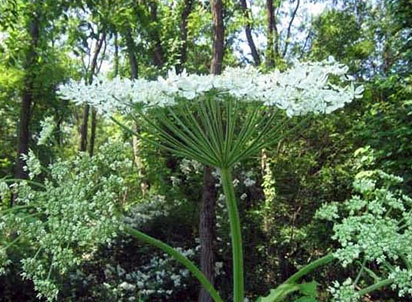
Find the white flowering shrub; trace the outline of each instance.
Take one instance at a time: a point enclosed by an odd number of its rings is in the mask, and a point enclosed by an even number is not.
[[[156,194],[148,197],[138,203],[130,208],[127,212],[124,218],[125,223],[130,226],[138,229],[150,222],[154,219],[167,216],[173,207],[179,204],[178,200],[172,205],[166,198],[165,196]]]
[[[130,247],[123,247],[122,253],[130,253],[129,259],[103,258],[103,256],[97,257],[95,263],[87,263],[86,267],[73,273],[69,274],[69,284],[71,285],[72,297],[79,301],[87,300],[91,298],[97,301],[114,301],[118,302],[139,301],[169,301],[180,300],[189,294],[196,294],[197,287],[188,270],[179,265],[171,258],[167,255],[154,250],[150,255],[145,255],[137,251],[127,250]],[[195,249],[187,249],[177,248],[180,252],[190,259],[194,259],[196,253]],[[90,271],[91,266],[95,268],[98,266],[101,269],[97,271]],[[119,247],[119,242],[111,248]],[[67,292],[65,296],[70,296]]]
[[[21,260],[22,268],[22,278],[32,279],[39,298],[44,297],[51,301],[58,297],[58,283],[70,269],[91,258],[99,245],[108,243],[116,236],[122,221],[119,215],[119,201],[125,190],[125,181],[120,172],[131,167],[131,162],[120,150],[125,147],[120,144],[106,144],[101,147],[97,155],[91,158],[85,153],[68,160],[60,160],[50,165],[44,175],[44,180],[41,184],[30,181],[23,181],[9,186],[4,181],[0,185],[3,196],[7,190],[12,190],[16,195],[14,207],[3,211],[0,220],[0,235],[1,245],[0,252],[3,270],[7,262],[7,249],[16,246],[23,245],[27,247],[27,251]],[[41,173],[40,165],[31,151],[27,159],[27,168],[31,178]]]
[[[402,178],[387,174],[380,170],[360,172],[354,182],[354,189],[356,193],[351,199],[341,204],[333,203],[323,205],[317,212],[316,217],[334,222],[333,231],[333,238],[340,243],[340,247],[334,252],[334,256],[339,259],[344,267],[362,262],[358,276],[354,282],[346,281],[340,286],[337,282],[330,290],[336,301],[350,302],[357,301],[356,297],[368,292],[368,287],[360,290],[355,294],[355,286],[359,284],[362,276],[368,276],[374,279],[379,278],[382,286],[391,284],[392,288],[398,291],[399,296],[412,295],[412,247],[410,240],[412,233],[412,199],[404,194],[397,188],[402,182]]]
[[[103,245],[94,253],[92,258],[82,264],[79,269],[69,274],[67,282],[61,292],[60,301],[87,301],[91,299],[97,301],[184,301],[190,301],[190,297],[196,296],[198,287],[187,270],[167,255],[158,251],[142,245],[131,237],[120,234],[108,244]],[[164,220],[181,206],[181,202],[168,200],[162,195],[152,195],[146,197],[126,210],[122,219],[126,226],[146,230],[152,233],[157,231],[156,223],[168,224]],[[176,248],[184,255],[191,260],[197,259],[198,246],[193,249]]]
[[[125,275],[126,282],[136,285],[139,289],[140,297],[144,300],[168,301],[169,298],[178,291],[181,291],[188,287],[191,279],[188,270],[180,267],[166,254],[162,254],[160,255],[152,255],[151,259],[136,270]],[[180,248],[176,248],[185,256],[193,259],[195,252],[193,249],[189,249],[185,250]]]

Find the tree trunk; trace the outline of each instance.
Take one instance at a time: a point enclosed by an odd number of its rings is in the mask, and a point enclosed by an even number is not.
[[[284,50],[282,54],[283,57],[285,57],[287,53],[288,47],[290,43],[290,41],[291,29],[296,16],[298,10],[300,5],[300,0],[296,0],[296,6],[293,12],[287,29],[287,33],[286,37]]]
[[[95,142],[97,131],[97,113],[95,108],[92,108],[91,123],[91,132],[89,150],[89,155],[93,157],[94,151]],[[103,32],[102,37],[98,46],[100,53],[103,44],[104,44],[104,48],[102,54],[99,67],[96,70],[97,66],[97,60],[98,54],[96,57],[96,65],[93,71],[93,73],[99,73],[103,62],[107,44],[105,42],[106,34],[107,33]],[[91,83],[92,81],[92,77],[90,81]]]
[[[84,108],[82,120],[82,123],[80,127],[80,131],[79,151],[84,152],[86,151],[87,147],[87,137],[88,123],[90,106],[87,103]]]
[[[155,65],[159,67],[163,66],[165,61],[163,49],[159,32],[158,28],[156,27],[151,33],[151,38],[153,38],[154,42],[153,60]],[[156,1],[150,1],[149,3],[150,15],[152,22],[159,23],[158,17],[157,15],[158,11],[158,7]]]
[[[273,0],[266,0],[267,20],[267,45],[266,62],[266,66],[270,68],[276,66],[276,60],[279,55],[279,36],[276,19],[276,15],[275,8]]]
[[[200,250],[200,263],[202,271],[212,285],[214,285],[214,258],[213,243],[215,232],[214,225],[215,227],[215,208],[216,192],[214,179],[212,173],[212,168],[208,166],[204,167],[203,190],[201,205],[199,228],[199,236],[201,249]],[[198,302],[212,302],[212,299],[205,289],[201,288],[198,299]]]
[[[88,123],[90,107],[87,103],[84,109],[81,127],[80,128],[80,134],[79,151],[84,152],[87,150],[87,141],[88,127]],[[94,53],[91,64],[90,71],[87,77],[88,83],[91,84],[96,70],[98,57],[99,54],[103,44],[106,37],[106,33],[104,31],[101,37],[97,42],[96,40],[96,45]]]
[[[213,74],[220,74],[222,70],[223,57],[224,53],[224,35],[223,12],[223,4],[222,0],[211,0],[212,15],[213,25],[213,54],[211,66],[210,71]]]
[[[91,158],[94,154],[94,149],[96,136],[97,118],[97,113],[95,108],[92,108],[91,119],[91,132],[90,136],[89,153],[89,154]]]
[[[274,36],[275,20],[274,11],[273,0],[266,0],[267,20],[267,40],[266,61],[266,66],[269,67],[274,67],[275,63],[274,41]]]
[[[116,31],[114,34],[114,77],[117,77],[119,73],[119,49],[118,38],[118,34]]]
[[[139,139],[135,134],[132,138],[132,144],[134,159],[135,164],[137,168],[139,178],[141,181],[140,187],[142,196],[146,196],[145,195],[149,187],[148,182],[144,178],[145,173],[143,164],[142,163],[140,155]],[[130,27],[127,27],[125,34],[126,44],[129,60],[131,76],[131,79],[138,79],[138,63],[136,55],[136,46],[134,41],[132,35]],[[136,122],[133,127],[133,129],[137,134],[139,131],[139,126]]]
[[[131,30],[128,26],[125,33],[126,44],[129,60],[131,76],[132,79],[137,79],[138,77],[138,65],[136,55],[136,49],[134,41],[132,35]]]
[[[176,66],[176,71],[177,73],[181,73],[187,60],[187,49],[188,27],[188,18],[193,7],[194,1],[195,0],[184,0],[184,5],[181,16],[181,23],[180,27],[181,33],[181,47],[180,51],[179,62]]]
[[[26,59],[24,68],[25,72],[24,85],[20,110],[20,115],[18,139],[17,159],[16,164],[15,177],[19,179],[24,179],[28,178],[28,173],[24,171],[25,161],[21,158],[23,154],[28,154],[29,147],[30,133],[31,106],[32,106],[34,95],[34,78],[33,69],[37,59],[36,46],[37,48],[39,37],[39,17],[38,13],[34,13],[29,25],[29,32],[31,40],[30,46],[26,56]]]
[[[215,207],[216,191],[211,167],[206,166],[204,170],[203,190],[202,199],[199,228],[199,232],[201,251],[200,256],[201,270],[212,284],[214,284],[214,260],[213,243],[214,233],[215,211]],[[211,4],[213,24],[213,54],[210,71],[213,74],[220,74],[222,70],[223,57],[224,53],[224,35],[223,12],[223,4],[222,0],[211,0]],[[198,302],[212,302],[212,299],[208,293],[202,288],[199,294]]]
[[[249,9],[248,9],[246,0],[240,0],[240,4],[246,21],[245,28],[245,33],[251,53],[252,56],[254,61],[255,66],[259,66],[261,62],[260,61],[259,53],[258,52],[253,38],[252,33],[251,23],[252,21]]]

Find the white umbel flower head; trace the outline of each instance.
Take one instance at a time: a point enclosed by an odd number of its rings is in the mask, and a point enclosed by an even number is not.
[[[291,68],[283,72],[276,70],[267,74],[263,74],[253,67],[239,68],[228,68],[220,75],[189,75],[185,71],[181,74],[171,71],[164,77],[160,77],[154,81],[148,81],[143,79],[133,80],[117,78],[110,80],[98,77],[93,84],[88,85],[83,81],[72,81],[59,87],[60,95],[65,99],[72,100],[78,104],[86,103],[92,105],[101,113],[109,115],[116,111],[127,112],[128,108],[138,104],[146,109],[160,107],[173,106],[180,100],[193,100],[212,90],[218,94],[231,96],[240,101],[255,101],[260,102],[267,106],[275,106],[286,111],[289,116],[306,114],[311,112],[318,113],[329,113],[344,106],[355,98],[361,97],[363,90],[362,86],[355,87],[352,78],[347,75],[348,68],[330,58],[321,62],[295,62]],[[331,77],[335,80],[339,79],[340,86],[331,82]]]

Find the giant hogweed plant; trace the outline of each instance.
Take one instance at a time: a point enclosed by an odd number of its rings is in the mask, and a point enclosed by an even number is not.
[[[95,107],[99,112],[111,117],[115,122],[128,131],[134,132],[114,117],[118,112],[137,120],[144,120],[154,135],[140,137],[181,157],[195,160],[218,169],[226,201],[230,224],[233,256],[233,302],[244,302],[243,252],[240,222],[235,192],[232,181],[231,168],[237,163],[278,142],[281,138],[302,126],[306,118],[291,118],[295,116],[329,113],[343,106],[361,95],[363,88],[354,86],[352,79],[346,75],[348,68],[330,59],[326,61],[314,63],[297,63],[291,68],[284,72],[275,71],[268,74],[262,74],[254,68],[229,68],[221,75],[194,75],[169,73],[167,77],[153,81],[141,80],[114,79],[110,81],[101,78],[90,85],[80,82],[71,82],[59,88],[61,95],[80,104],[87,103]],[[223,302],[218,292],[196,266],[177,250],[162,242],[128,226],[121,225],[118,229],[161,249],[181,263],[194,275],[209,293],[215,302]],[[300,278],[320,265],[330,262],[333,257],[329,255],[303,268],[261,301],[281,301],[290,293],[298,290],[303,293],[313,292],[313,284],[296,285]],[[31,261],[26,267],[34,269],[45,265]],[[118,217],[115,212],[107,213],[100,211],[98,216]],[[79,234],[75,232],[70,236],[81,235],[90,240],[101,240],[83,233]],[[49,276],[40,269],[38,280]],[[64,252],[69,260],[74,251]],[[22,200],[22,207],[26,207],[30,200]],[[60,235],[59,227],[52,230]],[[37,287],[41,290],[42,283],[38,282]],[[45,251],[50,252],[51,248],[46,246]],[[49,258],[53,264],[56,258]],[[58,294],[54,291],[51,299]],[[66,251],[63,246],[58,249]],[[34,277],[33,273],[27,277]]]
[[[61,93],[67,98],[80,103],[89,103],[105,114],[110,114],[114,111],[124,112],[135,119],[141,118],[150,126],[158,140],[152,140],[153,143],[178,155],[195,160],[218,169],[226,199],[231,231],[233,258],[233,302],[240,302],[244,301],[243,254],[240,222],[235,193],[232,181],[231,170],[234,164],[251,156],[280,140],[285,134],[286,128],[292,131],[301,124],[303,119],[294,128],[286,127],[292,116],[313,113],[329,113],[360,96],[363,87],[356,88],[346,73],[348,68],[332,60],[316,63],[298,63],[292,68],[284,72],[275,71],[269,74],[262,74],[250,67],[245,69],[229,68],[221,76],[209,75],[193,75],[169,73],[167,78],[160,78],[156,81],[116,79],[112,81],[99,80],[93,86],[73,82],[61,88]],[[222,301],[218,293],[199,271],[192,268],[194,274],[209,292],[215,301]],[[148,241],[147,236],[133,230],[134,235]]]

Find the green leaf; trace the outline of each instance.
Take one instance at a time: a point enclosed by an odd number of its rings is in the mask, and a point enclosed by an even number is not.
[[[316,281],[312,281],[312,282],[303,283],[298,285],[299,286],[299,290],[303,295],[312,297],[316,297],[317,293],[317,288],[318,284]]]
[[[282,284],[275,289],[270,290],[270,292],[268,296],[264,297],[259,297],[256,302],[280,302],[284,300],[288,294],[289,294],[300,289],[299,285],[295,284],[291,284],[285,283],[286,284]]]
[[[317,298],[313,296],[303,296],[299,298],[298,299],[293,301],[294,302],[317,302]]]

